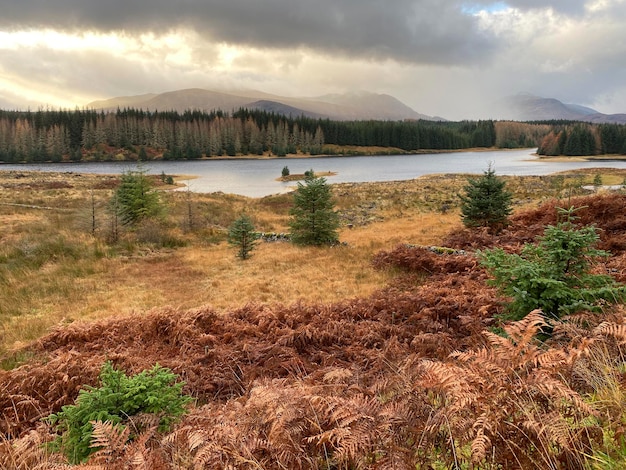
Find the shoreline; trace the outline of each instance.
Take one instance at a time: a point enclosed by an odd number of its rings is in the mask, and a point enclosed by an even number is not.
[[[251,154],[231,156],[206,156],[196,159],[166,160],[159,158],[148,160],[95,160],[71,161],[65,160],[57,162],[48,161],[35,163],[40,164],[71,164],[86,165],[104,163],[150,164],[152,162],[179,161],[214,161],[257,160],[283,160],[329,158],[372,157],[383,157],[387,156],[445,154],[469,152],[503,152],[535,149],[537,147],[517,148],[479,147],[459,149],[422,149],[411,151],[406,151],[396,148],[374,147],[376,148],[366,147],[361,150],[357,147],[346,147],[347,153],[321,154],[312,155],[308,154],[289,154],[281,156],[271,154],[257,155]],[[529,154],[541,160],[560,162],[575,161],[626,161],[626,155],[616,154],[611,154],[576,156],[545,156],[535,152]],[[0,169],[5,165],[32,165],[36,162],[0,162]]]
[[[546,160],[558,162],[579,161],[587,161],[591,162],[596,161],[626,161],[626,155],[614,154],[593,155],[583,156],[544,156],[534,153],[533,155],[537,157],[541,160]]]
[[[468,152],[481,152],[531,150],[536,147],[518,148],[478,147],[458,149],[422,149],[411,151],[406,151],[401,149],[390,147],[363,147],[364,150],[359,150],[359,147],[346,147],[348,153],[320,154],[313,155],[309,154],[288,154],[284,156],[269,154],[259,155],[251,154],[231,156],[205,156],[195,159],[165,160],[161,158],[156,158],[149,160],[118,160],[114,159],[108,160],[88,160],[74,161],[64,160],[56,162],[49,161],[41,162],[0,162],[0,168],[4,165],[60,164],[76,164],[117,163],[150,164],[150,162],[181,161],[217,161],[240,160],[282,160],[328,158],[371,157],[379,157],[390,156],[444,154]]]

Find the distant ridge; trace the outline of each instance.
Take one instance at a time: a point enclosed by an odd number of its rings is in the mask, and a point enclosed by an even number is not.
[[[265,100],[260,100],[255,102],[247,104],[245,107],[249,109],[254,109],[287,116],[295,117],[302,116],[316,119],[326,117],[320,114],[293,107],[286,104],[275,101]]]
[[[509,96],[495,103],[492,112],[492,117],[498,119],[506,119],[522,121],[565,120],[580,121],[596,123],[617,123],[622,124],[626,123],[626,114],[603,114],[591,108],[575,104],[566,104],[554,98],[546,98],[526,93],[520,93],[520,94]]]
[[[116,103],[114,108],[120,107],[118,108],[132,107],[136,106],[141,103],[148,101],[158,95],[155,94],[142,94],[144,95],[130,96],[117,98],[115,99]],[[94,101],[86,105],[90,108],[97,109],[111,108],[111,100],[100,100],[98,101]]]
[[[285,115],[342,120],[405,120],[410,119],[441,120],[417,112],[390,95],[365,92],[327,95],[313,98],[299,97],[285,97],[252,90],[228,91],[218,91],[193,88],[162,93],[120,97],[88,103],[86,107],[91,109],[114,110],[118,108],[132,107],[152,111],[174,111],[198,110],[210,112],[218,109],[229,112],[240,108],[259,109]]]

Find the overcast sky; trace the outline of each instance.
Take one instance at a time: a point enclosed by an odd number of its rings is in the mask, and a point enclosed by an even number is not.
[[[73,108],[100,99],[197,87],[209,89],[244,88],[291,96],[310,96],[361,90],[392,94],[420,113],[455,119],[484,118],[481,105],[521,91],[594,108],[603,113],[626,112],[626,0],[509,0],[505,1],[457,0],[0,0],[0,108],[18,109],[49,107]]]

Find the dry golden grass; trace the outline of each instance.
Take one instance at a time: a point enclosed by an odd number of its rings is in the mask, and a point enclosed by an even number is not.
[[[259,243],[250,260],[240,261],[225,240],[226,227],[243,211],[251,215],[259,232],[287,232],[291,195],[280,195],[257,199],[221,194],[163,193],[169,208],[168,225],[152,230],[165,232],[187,244],[181,247],[165,248],[129,240],[110,247],[104,241],[105,226],[97,237],[91,237],[88,227],[92,193],[97,211],[102,212],[117,181],[116,177],[68,174],[29,174],[25,172],[0,172],[0,353],[18,348],[42,335],[55,325],[66,322],[143,312],[165,306],[186,309],[206,305],[224,311],[252,302],[289,304],[297,301],[329,303],[348,298],[366,296],[390,282],[390,274],[373,270],[370,263],[375,253],[402,243],[436,245],[453,228],[460,226],[457,196],[468,180],[462,175],[433,175],[405,182],[342,184],[333,186],[343,225],[340,239],[348,245],[331,248],[311,248],[297,247],[285,242]],[[507,178],[519,206],[550,197],[582,179],[577,176],[568,177],[562,183],[546,177]],[[601,170],[606,183],[624,176],[609,170]],[[582,177],[591,181],[596,172],[591,170]],[[192,213],[192,229],[188,227],[190,208]]]

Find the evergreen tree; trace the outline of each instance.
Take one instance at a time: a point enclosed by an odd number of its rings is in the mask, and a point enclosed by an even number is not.
[[[488,227],[489,229],[497,231],[507,225],[508,217],[512,211],[511,204],[512,194],[505,189],[505,182],[496,176],[494,169],[489,165],[488,169],[480,178],[474,179],[470,179],[464,188],[465,194],[460,196],[462,202],[461,207],[463,225],[472,228],[479,227]]]
[[[249,216],[243,214],[230,226],[228,234],[228,240],[230,244],[238,248],[237,257],[243,260],[247,259],[251,256],[250,253],[256,245],[257,237],[254,226]]]
[[[291,211],[290,227],[291,231],[291,238],[294,243],[302,245],[329,245],[338,242],[338,235],[339,219],[337,214],[333,209],[334,204],[330,187],[324,177],[316,177],[312,170],[306,173],[304,185],[300,181],[294,195],[294,205]]]
[[[127,171],[121,175],[121,181],[114,195],[115,209],[119,217],[120,222],[124,225],[134,225],[146,218],[155,217],[161,214],[163,207],[158,194],[152,187],[152,184],[145,174],[145,171],[140,169],[136,171]]]
[[[511,298],[504,320],[519,320],[535,309],[541,309],[546,318],[555,319],[584,310],[598,312],[602,310],[603,306],[623,301],[626,296],[626,286],[619,284],[611,277],[605,274],[596,274],[592,268],[595,260],[608,257],[609,253],[595,248],[600,238],[594,226],[576,226],[575,208],[566,209],[559,209],[559,221],[556,226],[547,226],[537,245],[526,244],[519,255],[507,253],[499,247],[479,253],[480,260],[494,278],[492,282],[505,295]]]
[[[598,173],[594,176],[593,183],[594,187],[598,188],[603,185],[603,181],[602,176],[600,173]]]
[[[139,151],[138,157],[139,161],[147,161],[148,159],[147,153],[145,149],[146,148],[142,146]]]

